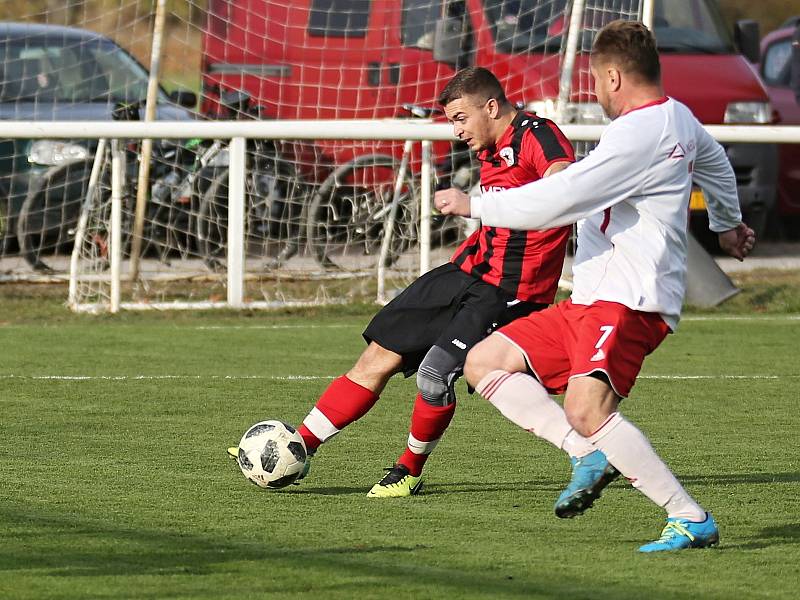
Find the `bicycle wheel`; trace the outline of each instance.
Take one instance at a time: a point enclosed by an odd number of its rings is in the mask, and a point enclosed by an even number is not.
[[[247,174],[245,181],[246,214],[245,221],[245,248],[248,255],[261,258],[274,257],[268,264],[268,268],[277,268],[294,255],[299,247],[300,223],[303,207],[307,193],[307,188],[289,167],[277,163],[270,168]],[[195,224],[198,250],[208,268],[214,271],[224,270],[227,247],[228,223],[228,171],[216,175],[203,193],[199,206]]]
[[[199,203],[200,192],[197,184],[207,179],[206,173],[214,172],[215,167],[204,167],[198,162],[199,154],[194,140],[176,142],[164,141],[159,144],[157,154],[154,149],[150,174],[150,199],[148,203],[144,227],[143,256],[151,256],[168,265],[174,256],[184,261],[196,247],[195,240],[196,228],[194,219]]]
[[[248,243],[252,253],[258,256],[272,258],[265,266],[270,269],[280,267],[299,250],[302,236],[305,232],[304,210],[309,196],[309,187],[298,174],[293,164],[283,159],[276,152],[265,152],[254,157],[257,167],[248,179],[253,193],[248,195]]]
[[[52,271],[51,267],[42,260],[41,256],[52,256],[59,253],[68,254],[74,241],[71,234],[78,221],[82,201],[85,196],[92,167],[92,160],[75,162],[50,168],[47,172],[32,185],[21,207],[16,228],[16,233],[21,255],[35,271]]]
[[[75,242],[82,244],[81,253],[94,263],[94,269],[98,271],[108,269],[111,261],[111,230],[112,215],[111,156],[108,150],[101,164],[97,182],[92,198],[82,209],[88,211],[86,227],[81,238]],[[123,184],[121,203],[121,228],[120,232],[121,252],[122,256],[130,256],[135,201],[134,192]]]
[[[379,258],[385,223],[391,209],[398,166],[392,157],[384,155],[368,155],[356,158],[335,170],[323,183],[315,194],[309,207],[306,231],[308,242],[315,258],[323,268],[353,271],[375,268]],[[411,175],[407,172],[401,186],[398,206],[387,263],[392,264],[417,241],[418,197]]]
[[[215,175],[203,193],[199,205],[195,223],[198,251],[207,267],[213,271],[223,270],[227,244],[228,194],[228,172],[225,171]]]

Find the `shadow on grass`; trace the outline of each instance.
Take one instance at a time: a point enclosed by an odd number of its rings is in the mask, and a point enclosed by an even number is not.
[[[532,492],[560,492],[569,482],[569,474],[566,472],[562,480],[540,479],[499,483],[495,482],[486,483],[480,482],[449,482],[443,479],[436,482],[425,481],[421,494],[426,495],[439,495],[465,493],[478,494],[513,491]],[[710,485],[792,483],[800,482],[800,472],[788,472],[786,473],[756,473],[697,475],[677,475],[680,482],[688,484],[706,484]],[[302,484],[297,488],[293,487],[287,488],[291,493],[313,495],[353,495],[357,496],[366,495],[367,487],[342,486],[320,487],[303,486]],[[621,487],[628,487],[628,483],[621,479],[611,484],[610,488]]]
[[[527,492],[560,492],[569,482],[568,477],[561,481],[545,480],[532,480],[501,483],[493,482],[489,483],[473,482],[452,482],[426,483],[423,488],[423,494],[428,495],[466,493],[477,494],[514,491]]]
[[[734,542],[729,544],[726,543],[723,549],[738,550],[755,550],[782,545],[793,545],[800,544],[800,523],[787,523],[763,528],[754,536],[747,541],[739,543]]]
[[[486,483],[474,482],[456,482],[440,481],[436,483],[424,483],[421,494],[426,496],[431,495],[466,493],[478,494],[513,491],[527,491],[531,492],[544,491],[552,492],[559,491],[565,487],[569,481],[566,477],[563,481],[557,482],[550,480],[537,480],[501,483],[495,482]],[[296,494],[319,495],[348,495],[365,496],[370,486],[360,487],[305,487],[301,484],[300,489],[288,488],[290,492]]]
[[[800,472],[785,472],[783,473],[752,473],[730,474],[698,475],[679,475],[678,479],[684,483],[713,484],[760,484],[783,483],[793,483],[800,482]]]
[[[6,541],[0,548],[0,572],[9,572],[1,578],[12,577],[11,572],[32,570],[51,577],[136,576],[145,574],[167,576],[184,574],[205,575],[230,571],[224,564],[254,562],[269,565],[277,573],[315,568],[336,570],[347,569],[361,570],[359,564],[368,555],[397,556],[424,548],[417,545],[358,545],[318,548],[287,548],[277,540],[236,540],[106,522],[91,518],[0,509],[0,527],[7,532]],[[258,569],[266,579],[270,579],[266,569]],[[209,596],[214,597],[221,592],[209,590]],[[236,572],[239,568],[234,567],[230,572]]]
[[[73,577],[85,593],[88,578],[96,577],[89,589],[98,594],[118,586],[156,586],[164,597],[195,579],[174,578],[183,575],[206,575],[202,590],[192,589],[193,597],[217,598],[251,594],[252,577],[242,577],[243,573],[258,573],[259,589],[279,589],[287,595],[298,593],[341,593],[355,597],[397,584],[398,573],[413,572],[413,588],[442,597],[528,598],[588,597],[597,584],[596,576],[578,580],[531,569],[523,574],[495,568],[477,570],[469,567],[431,565],[414,556],[417,551],[431,551],[429,546],[394,544],[357,544],[318,548],[297,548],[267,539],[233,540],[223,534],[200,534],[130,525],[73,514],[65,515],[27,508],[15,510],[4,506],[0,511],[0,527],[4,532],[4,542],[0,548],[0,578],[12,590],[16,579],[20,586],[33,574],[54,593],[70,596]],[[643,597],[647,590],[629,582],[615,583],[609,589],[618,597]]]
[[[308,484],[301,484],[298,488],[292,487],[288,488],[287,492],[295,494],[313,495],[330,496],[365,495],[367,490],[365,487],[349,487],[341,486],[319,487],[313,487]]]

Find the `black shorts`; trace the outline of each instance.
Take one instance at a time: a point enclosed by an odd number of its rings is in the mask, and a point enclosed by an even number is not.
[[[466,273],[450,262],[422,275],[375,315],[362,335],[368,343],[373,342],[402,356],[405,377],[414,373],[431,347],[437,345],[452,354],[463,366],[468,350],[494,329],[548,305],[518,301],[500,288],[482,281]]]

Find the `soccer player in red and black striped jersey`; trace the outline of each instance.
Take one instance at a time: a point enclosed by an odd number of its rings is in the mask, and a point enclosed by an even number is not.
[[[369,497],[398,497],[414,495],[420,488],[422,467],[449,424],[455,409],[454,383],[461,374],[468,350],[495,328],[553,303],[571,228],[561,227],[543,231],[523,231],[483,226],[458,247],[450,262],[420,277],[375,316],[362,335],[369,345],[349,372],[333,381],[298,428],[310,454],[349,424],[366,414],[378,399],[389,378],[396,373],[417,374],[418,393],[413,410],[407,447],[388,474],[368,492]],[[457,73],[438,98],[458,138],[467,143],[483,162],[480,173],[483,190],[501,190],[530,182],[559,171],[575,160],[571,145],[554,123],[529,112],[517,111],[508,101],[498,80],[486,69],[472,66]],[[563,447],[573,458],[594,450],[584,439],[573,435],[572,447]]]

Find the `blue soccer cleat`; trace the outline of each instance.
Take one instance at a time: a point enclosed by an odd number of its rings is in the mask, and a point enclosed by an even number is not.
[[[570,518],[580,515],[592,506],[595,500],[600,497],[602,490],[620,475],[619,471],[609,463],[605,455],[599,449],[581,458],[571,458],[573,468],[571,482],[559,497],[554,507],[555,513],[559,518]]]
[[[659,539],[639,547],[639,551],[647,553],[654,552],[679,550],[689,548],[703,548],[716,545],[719,541],[719,529],[710,513],[706,513],[706,519],[700,523],[678,518],[668,518],[667,523],[663,530]]]

